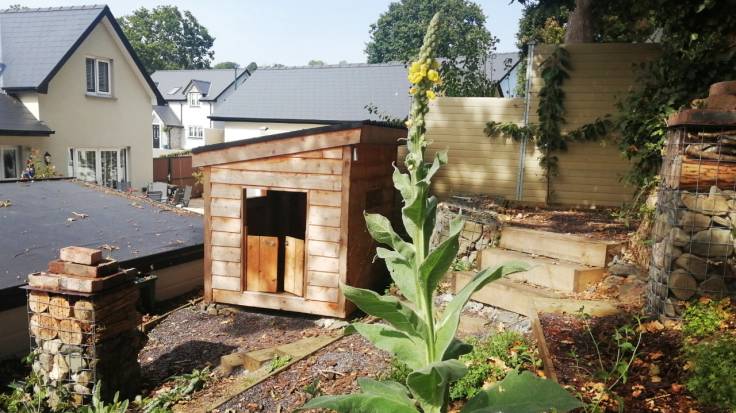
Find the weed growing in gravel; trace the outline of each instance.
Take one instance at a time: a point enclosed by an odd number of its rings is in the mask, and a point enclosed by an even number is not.
[[[292,357],[288,355],[281,356],[277,355],[270,362],[268,369],[269,372],[273,372],[287,365],[292,359]]]
[[[180,401],[186,399],[189,395],[202,388],[210,378],[210,369],[206,367],[200,370],[195,369],[191,373],[178,376],[173,376],[168,380],[172,382],[173,387],[168,388],[150,397],[143,398],[137,397],[134,403],[142,413],[168,413],[171,407]]]

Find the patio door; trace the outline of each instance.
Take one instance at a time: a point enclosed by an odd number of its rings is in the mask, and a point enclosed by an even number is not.
[[[69,152],[73,158],[71,164],[73,165],[72,172],[73,176],[81,180],[88,182],[93,182],[107,187],[118,188],[119,182],[128,180],[127,167],[128,160],[127,155],[128,152],[126,148],[105,149],[88,148],[79,148]]]
[[[0,147],[0,180],[15,179],[19,178],[19,152],[17,147]]]

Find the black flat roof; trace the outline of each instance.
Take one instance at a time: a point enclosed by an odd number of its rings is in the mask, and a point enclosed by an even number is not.
[[[25,284],[27,274],[46,270],[48,261],[58,258],[59,249],[66,246],[81,246],[97,248],[107,245],[116,248],[111,251],[105,251],[104,255],[120,261],[143,263],[146,257],[159,257],[165,254],[189,253],[203,244],[203,216],[182,210],[172,210],[160,207],[146,200],[136,198],[110,190],[69,180],[0,183],[0,202],[10,200],[10,206],[0,208],[0,291]],[[75,217],[75,213],[88,215],[82,219]]]

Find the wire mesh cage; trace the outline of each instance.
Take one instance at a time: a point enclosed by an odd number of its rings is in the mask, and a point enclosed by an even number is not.
[[[681,316],[688,302],[703,297],[720,299],[733,294],[736,269],[736,257],[734,253],[734,231],[736,227],[736,123],[723,122],[731,118],[717,115],[725,112],[691,110],[670,119],[663,156],[663,162],[653,234],[652,259],[650,269],[650,284],[647,303],[650,312],[666,317],[675,318]],[[688,119],[681,123],[677,119]]]
[[[103,383],[100,392],[103,399],[110,399],[117,390],[123,395],[133,395],[140,380],[140,367],[137,360],[137,354],[142,344],[142,338],[136,328],[140,319],[135,307],[138,295],[137,287],[131,285],[101,294],[87,294],[64,291],[60,292],[28,288],[27,306],[29,321],[30,345],[33,357],[32,370],[41,384],[58,398],[68,399],[77,404],[84,404],[89,401],[97,383]]]

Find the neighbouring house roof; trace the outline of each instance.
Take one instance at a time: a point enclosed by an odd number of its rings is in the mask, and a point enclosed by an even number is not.
[[[4,69],[0,75],[0,87],[8,91],[19,90],[31,90],[43,93],[47,92],[49,82],[103,18],[107,17],[111,25],[161,105],[164,101],[144,68],[108,7],[103,5],[86,6],[0,10],[0,63]]]
[[[23,104],[13,97],[0,93],[0,135],[10,135],[47,136],[55,132],[45,124],[37,120]]]
[[[183,127],[182,123],[173,111],[170,106],[166,105],[157,105],[153,107],[154,111],[159,118],[164,124],[165,126],[176,127]]]
[[[112,258],[142,270],[147,269],[157,260],[173,260],[178,256],[188,256],[187,262],[201,257],[203,249],[203,221],[202,216],[183,211],[174,211],[160,207],[151,202],[133,197],[111,190],[68,180],[0,183],[0,199],[10,201],[10,206],[0,209],[0,224],[4,235],[0,238],[0,297],[13,293],[9,290],[24,284],[29,273],[45,270],[49,261],[58,258],[59,248],[72,245],[99,248],[106,245],[114,248],[108,253]],[[75,217],[75,213],[88,215],[85,219],[68,220]]]
[[[151,75],[161,94],[167,101],[177,101],[186,100],[186,92],[193,84],[203,95],[200,100],[209,101],[215,100],[234,82],[236,78],[240,81],[244,80],[243,75],[248,75],[248,68],[239,68],[237,69],[212,69],[190,70],[160,70],[155,72]]]
[[[410,107],[409,84],[404,63],[386,63],[382,64],[357,64],[314,66],[282,68],[260,68],[240,87],[223,101],[210,118],[214,120],[330,123],[337,121],[354,121],[369,118],[379,121],[381,113],[399,119],[407,117]],[[371,114],[366,108],[367,104],[376,106],[380,114]]]
[[[519,61],[521,55],[517,52],[508,52],[506,53],[495,53],[490,55],[486,60],[485,69],[486,76],[493,81],[498,81],[505,77],[516,65]]]
[[[406,128],[389,123],[366,120],[360,121],[340,122],[328,125],[251,138],[196,147],[191,150],[193,155],[193,166],[197,167],[277,156],[357,144],[362,143],[397,145],[403,144],[400,140],[406,137]],[[227,151],[232,148],[245,148],[245,151]],[[305,142],[302,137],[313,137]],[[389,130],[395,130],[390,133],[385,133]]]

